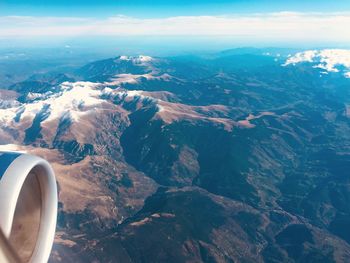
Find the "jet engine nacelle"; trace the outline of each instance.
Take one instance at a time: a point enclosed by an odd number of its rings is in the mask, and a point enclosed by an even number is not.
[[[18,153],[0,152],[0,231],[0,258],[0,262],[14,262],[47,263],[52,247],[55,233],[57,213],[57,188],[54,173],[49,163],[41,158],[31,155]]]

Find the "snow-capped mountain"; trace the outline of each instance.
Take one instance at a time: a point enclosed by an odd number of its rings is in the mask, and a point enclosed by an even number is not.
[[[19,122],[29,119],[33,119],[43,108],[47,107],[47,116],[44,122],[48,122],[59,119],[64,115],[69,114],[73,120],[78,121],[79,117],[93,111],[95,107],[106,102],[102,97],[107,94],[111,94],[113,90],[122,88],[123,84],[137,84],[139,80],[145,79],[162,80],[166,80],[171,77],[165,74],[157,76],[155,72],[148,68],[145,74],[133,74],[131,73],[119,74],[121,61],[127,61],[134,66],[135,70],[143,70],[143,67],[151,67],[148,63],[156,59],[148,56],[139,56],[135,57],[127,56],[121,56],[115,59],[95,62],[84,67],[79,71],[90,70],[95,70],[99,75],[103,75],[107,72],[109,72],[108,76],[110,81],[101,82],[81,81],[66,81],[67,77],[61,78],[62,82],[57,82],[58,77],[55,76],[47,82],[37,81],[17,83],[9,88],[21,94],[24,102],[22,104],[15,100],[2,100],[2,106],[0,110],[0,117],[2,125],[4,125],[14,121]],[[128,92],[124,90],[117,90],[114,95],[122,94],[127,96]],[[130,94],[136,94],[131,91]]]
[[[108,59],[95,62],[88,64],[77,71],[77,74],[83,78],[92,81],[100,81],[98,82],[106,81],[118,74],[134,74],[138,75],[150,73],[155,70],[155,65],[160,62],[160,59],[142,55],[138,56],[124,56],[125,55],[114,58]]]
[[[225,125],[227,129],[232,129],[234,122],[228,119],[220,118],[215,118],[203,113],[206,107],[193,107],[168,101],[172,94],[164,91],[154,92],[131,89],[145,82],[161,83],[165,84],[177,80],[167,73],[161,73],[162,70],[151,65],[156,59],[146,56],[131,57],[121,56],[113,60],[112,65],[110,60],[96,62],[88,66],[89,70],[94,69],[100,76],[110,72],[106,81],[81,81],[69,82],[62,78],[62,83],[56,82],[58,77],[54,76],[54,83],[45,90],[40,82],[31,83],[27,88],[28,82],[20,83],[10,87],[21,94],[21,100],[2,100],[0,110],[0,129],[2,133],[0,140],[15,144],[33,142],[40,140],[48,145],[54,144],[58,137],[53,134],[69,131],[70,127],[79,126],[81,122],[86,123],[97,117],[99,112],[118,112],[123,107],[135,102],[136,104],[132,111],[137,110],[145,103],[154,108],[157,113],[155,117],[162,119],[169,123],[178,119],[201,119]],[[134,70],[142,70],[147,67],[144,74],[120,73],[121,61],[128,61],[134,66]],[[213,111],[226,111],[219,107],[210,106]],[[65,123],[65,131],[62,130],[62,123]],[[86,140],[79,140],[79,143],[86,143]],[[19,130],[13,134],[13,129]],[[45,86],[51,85],[47,82]],[[100,67],[102,62],[104,66]]]

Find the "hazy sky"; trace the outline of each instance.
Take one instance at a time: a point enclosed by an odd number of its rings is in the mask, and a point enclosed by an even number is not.
[[[12,40],[17,41],[24,39],[30,40],[41,39],[65,39],[70,41],[85,38],[159,37],[171,37],[192,38],[205,37],[210,41],[229,41],[254,45],[261,43],[273,44],[284,43],[303,43],[348,45],[350,41],[350,1],[346,0],[233,0],[167,0],[155,0],[151,1],[143,0],[98,0],[9,0],[0,0],[0,41]]]

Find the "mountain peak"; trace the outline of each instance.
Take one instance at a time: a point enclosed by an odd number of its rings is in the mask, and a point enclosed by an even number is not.
[[[150,62],[154,60],[154,58],[150,56],[143,55],[135,56],[129,56],[123,55],[118,57],[119,60],[130,61],[137,64]]]

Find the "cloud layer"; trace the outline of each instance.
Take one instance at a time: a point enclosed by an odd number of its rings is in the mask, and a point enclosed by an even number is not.
[[[0,38],[37,37],[55,36],[60,37],[89,36],[190,36],[227,36],[245,39],[279,40],[310,41],[332,41],[350,43],[350,12],[338,13],[308,13],[280,12],[278,13],[250,14],[244,15],[216,16],[179,16],[175,17],[147,19],[122,16],[109,17],[104,19],[71,17],[40,17],[18,16],[6,16],[0,17]]]

